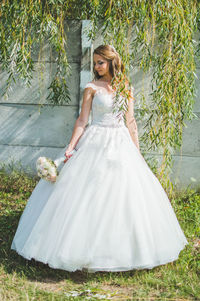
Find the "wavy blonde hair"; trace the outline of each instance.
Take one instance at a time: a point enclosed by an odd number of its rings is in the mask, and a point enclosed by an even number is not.
[[[112,77],[116,77],[118,73],[124,73],[125,69],[123,64],[119,55],[114,48],[110,45],[101,45],[95,49],[93,53],[101,56],[109,62],[109,71]],[[93,70],[95,78],[96,79],[100,79],[101,77],[95,69],[93,66]]]
[[[113,46],[109,45],[100,45],[94,50],[93,55],[96,54],[101,56],[109,62],[109,71],[112,77],[112,85],[113,89],[120,92],[119,94],[123,95],[126,100],[133,96],[131,92],[131,86],[129,82],[125,73],[125,68],[120,57],[120,56]],[[93,66],[94,78],[94,80],[97,80],[101,78],[101,77],[95,69]]]

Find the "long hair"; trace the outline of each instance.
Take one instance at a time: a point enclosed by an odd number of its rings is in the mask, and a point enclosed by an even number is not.
[[[101,45],[95,49],[93,53],[101,56],[109,62],[109,71],[113,79],[115,77],[120,73],[121,74],[124,74],[125,70],[124,66],[119,55],[115,49],[110,45]],[[101,77],[95,69],[93,66],[93,70],[95,79],[100,79]]]
[[[113,46],[109,45],[100,45],[94,50],[93,54],[96,54],[101,56],[109,62],[109,71],[112,77],[111,85],[118,95],[122,95],[125,100],[123,103],[124,104],[120,103],[120,105],[124,105],[123,106],[126,111],[128,107],[128,102],[129,98],[135,99],[132,94],[131,85],[127,78],[124,65],[121,60],[120,56]],[[94,78],[94,80],[97,80],[101,78],[101,77],[95,69],[93,66]]]

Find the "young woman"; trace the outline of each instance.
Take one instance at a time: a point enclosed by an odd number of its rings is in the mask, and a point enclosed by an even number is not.
[[[151,268],[176,260],[180,252],[188,242],[180,226],[173,209],[161,185],[146,163],[140,152],[136,124],[133,111],[133,95],[129,90],[129,84],[125,82],[124,89],[119,96],[117,88],[120,82],[119,76],[125,77],[123,64],[118,54],[111,45],[102,45],[94,50],[94,80],[86,85],[83,96],[81,112],[75,123],[73,133],[68,145],[65,149],[66,163],[63,167],[56,182],[52,183],[41,180],[34,190],[21,217],[11,248],[27,259],[33,259],[46,263],[51,267],[71,271],[86,269],[90,272],[101,271],[125,271],[135,269]],[[128,106],[126,111],[114,111],[119,101],[126,102],[128,98]],[[87,127],[89,114],[92,109],[92,123]],[[73,149],[77,150],[71,155]]]

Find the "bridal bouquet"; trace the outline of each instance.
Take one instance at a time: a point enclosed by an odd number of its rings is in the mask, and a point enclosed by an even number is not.
[[[55,182],[59,173],[57,168],[66,158],[67,157],[62,157],[55,160],[54,161],[49,158],[45,157],[39,157],[36,162],[36,168],[38,176],[48,181]],[[69,154],[73,154],[74,153],[74,149],[73,151]]]

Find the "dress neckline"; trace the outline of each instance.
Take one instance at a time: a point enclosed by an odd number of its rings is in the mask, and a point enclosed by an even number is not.
[[[111,95],[115,94],[115,91],[112,90],[112,92],[110,92],[105,88],[107,87],[104,87],[96,85],[96,92],[94,93],[94,97],[96,94],[100,94]],[[94,84],[98,82],[104,82],[104,83],[107,81],[101,81],[103,80],[99,81],[101,80],[97,81],[93,81],[92,84]],[[103,89],[105,89],[106,92],[100,91]]]
[[[100,94],[101,95],[110,96],[115,97],[114,92],[110,93],[106,91],[107,92],[100,91],[102,90],[98,90],[94,93],[93,98],[93,99]]]
[[[98,80],[94,82],[103,82],[110,83],[108,81]]]

